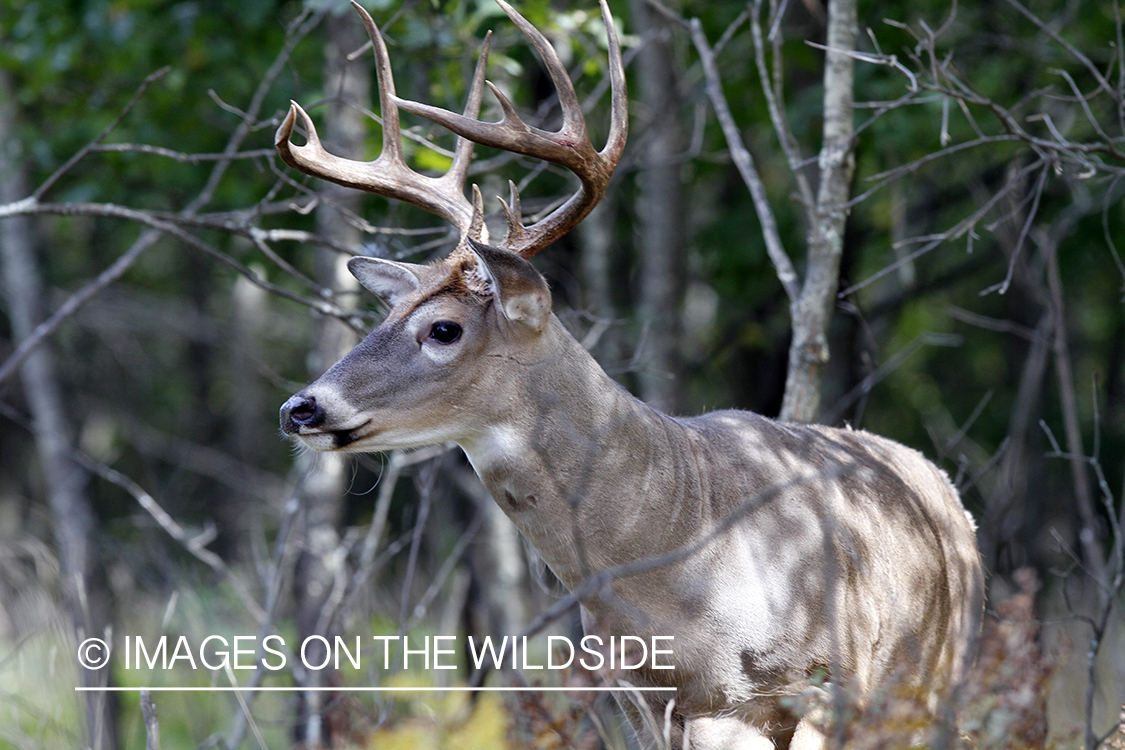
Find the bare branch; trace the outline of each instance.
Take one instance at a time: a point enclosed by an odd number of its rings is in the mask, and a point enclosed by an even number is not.
[[[72,455],[85,468],[128,492],[166,533],[182,545],[191,554],[224,578],[236,593],[246,608],[258,623],[266,621],[266,614],[238,576],[230,570],[220,556],[206,549],[204,545],[214,538],[213,532],[206,530],[199,534],[191,534],[166,512],[152,496],[133,480],[83,452],[75,450]]]
[[[953,145],[935,152],[929,153],[904,165],[870,176],[867,180],[877,184],[849,201],[849,207],[854,207],[894,181],[915,173],[923,167],[933,162],[965,150],[978,147],[1002,142],[1019,140],[1017,135],[1009,135],[984,136],[980,138]]]
[[[8,205],[9,213],[0,212],[0,217],[17,214],[14,208],[19,207],[18,213],[33,213],[72,216],[78,215],[111,217],[131,220],[175,237],[188,246],[205,253],[231,268],[255,285],[275,295],[312,308],[323,314],[336,317],[357,330],[362,330],[362,325],[354,312],[346,310],[324,299],[313,299],[296,294],[285,288],[264,280],[254,271],[178,226],[179,217],[161,218],[156,214],[113,204],[65,204],[37,203],[32,200]],[[35,329],[0,366],[0,383],[10,376],[31,351],[88,301],[124,274],[157,237],[157,233],[146,233],[127,251],[95,279],[69,298],[57,311]]]
[[[1120,105],[1122,101],[1117,91],[1109,82],[1094,63],[1059,34],[1049,25],[1044,22],[1017,0],[1007,0],[1008,3],[1038,27],[1041,31],[1071,54],[1081,65],[1087,69],[1099,84],[1100,88],[1106,92],[1113,100]]]
[[[253,129],[265,99],[277,78],[288,64],[293,50],[297,45],[320,21],[329,10],[329,6],[325,6],[314,14],[307,10],[290,26],[292,30],[278,54],[265,73],[253,95],[245,115],[229,139],[223,153],[228,157],[218,160],[201,192],[184,210],[184,214],[193,214],[209,202],[231,162],[235,157],[242,143]]]
[[[950,306],[945,309],[949,316],[955,319],[984,329],[1013,334],[1028,341],[1034,340],[1037,335],[1036,331],[1028,327],[1009,320],[1001,320],[968,311],[955,306]]]
[[[159,156],[183,163],[198,164],[213,161],[236,159],[256,159],[273,157],[276,152],[272,149],[259,149],[228,154],[224,153],[209,153],[191,154],[162,147],[145,144],[122,143],[100,144],[89,147],[89,152],[98,153],[134,153]]]
[[[1077,456],[1083,456],[1082,438],[1079,423],[1076,389],[1070,363],[1064,294],[1058,266],[1057,247],[1050,239],[1044,239],[1050,245],[1046,248],[1048,289],[1054,322],[1053,342],[1054,357],[1068,450]],[[1070,461],[1071,472],[1078,514],[1083,527],[1079,534],[1084,556],[1091,573],[1105,591],[1110,585],[1105,562],[1097,535],[1097,526],[1093,499],[1085,459],[1075,458]]]
[[[1032,225],[1038,213],[1038,208],[1048,173],[1048,169],[1045,165],[1041,170],[1031,194],[1032,198],[1032,205],[1028,212],[1012,251],[1006,275],[1003,281],[982,291],[982,295],[995,291],[1001,294],[1005,294],[1009,288],[1019,255]]]
[[[758,174],[752,157],[745,145],[727,103],[712,51],[698,19],[692,19],[688,24],[693,43],[699,55],[705,73],[707,92],[725,137],[733,161],[749,190],[759,219],[768,254],[794,311],[800,294],[799,277],[782,243],[776,221],[763,184]]]
[[[0,366],[0,382],[4,381],[15,372],[30,353],[65,321],[96,295],[123,275],[139,257],[159,236],[159,232],[151,231],[142,234],[127,251],[97,277],[71,296],[50,316],[37,325],[30,335],[23,339],[20,343]]]
[[[819,171],[815,207],[809,214],[807,270],[799,301],[793,316],[787,377],[780,418],[787,421],[814,422],[819,417],[821,372],[829,360],[828,330],[835,304],[848,208],[848,200],[855,163],[854,114],[853,107],[854,62],[849,53],[857,44],[857,10],[854,0],[835,0],[828,5],[827,42],[823,78],[823,135],[818,160]]]
[[[985,408],[992,398],[995,393],[994,389],[989,389],[978,403],[974,410],[957,431],[939,446],[940,455],[943,458],[956,446],[965,438],[972,426],[983,413]]]
[[[151,692],[145,688],[140,691],[140,704],[146,731],[146,750],[160,750],[159,725],[156,707],[152,700]]]
[[[801,202],[811,223],[815,202],[813,192],[803,169],[803,160],[797,143],[784,112],[784,103],[782,87],[783,78],[780,74],[781,60],[779,55],[780,45],[779,33],[774,48],[774,76],[771,83],[768,64],[765,59],[764,44],[760,22],[761,0],[755,0],[750,22],[754,47],[755,65],[758,72],[760,86],[766,101],[771,120],[789,164],[790,169],[796,181]]]
[[[485,518],[485,514],[478,509],[468,526],[464,530],[438,570],[433,576],[429,585],[415,604],[406,626],[407,631],[416,626],[427,613],[430,606],[437,597],[470,543],[476,541],[476,536]]]
[[[952,228],[944,232],[926,237],[924,245],[917,250],[902,257],[880,270],[839,292],[838,297],[844,298],[886,276],[905,264],[910,263],[944,243],[956,239],[973,230],[978,222],[992,210],[1005,196],[1019,185],[1022,177],[1042,167],[1044,162],[1038,161],[1019,169],[1014,176],[983,205]]]
[[[150,85],[164,76],[172,70],[171,66],[165,66],[146,77],[130,99],[115,118],[88,144],[73,155],[35,190],[33,197],[38,200],[66,174],[92,151],[105,138],[116,128],[141,98]]]
[[[822,419],[825,424],[836,424],[850,407],[863,396],[870,393],[872,389],[906,361],[911,355],[924,346],[959,347],[963,344],[963,337],[954,334],[927,332],[918,336],[866,377],[827,411]]]

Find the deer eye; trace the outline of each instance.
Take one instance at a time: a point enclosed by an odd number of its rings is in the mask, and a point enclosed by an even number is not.
[[[450,344],[456,341],[460,337],[462,330],[461,326],[456,323],[448,321],[440,321],[433,324],[430,332],[429,337],[441,344]]]

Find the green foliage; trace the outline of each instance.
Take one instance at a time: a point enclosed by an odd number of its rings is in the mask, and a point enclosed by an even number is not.
[[[1111,2],[1030,3],[1051,34],[1007,3],[959,4],[882,0],[861,7],[866,53],[892,55],[902,67],[860,62],[856,75],[858,139],[853,195],[869,194],[851,208],[841,283],[845,289],[833,330],[824,406],[845,421],[905,442],[936,458],[962,484],[969,508],[985,516],[1017,413],[1028,408],[1028,489],[991,533],[1008,533],[998,576],[1024,562],[1047,568],[1071,563],[1043,529],[1055,523],[1072,542],[1076,524],[1068,464],[1042,456],[1051,448],[1039,424],[1064,435],[1063,395],[1075,395],[1084,451],[1100,448],[1108,488],[1125,484],[1125,213],[1122,208],[1119,106],[1100,90],[1095,69],[1115,83],[1122,76]],[[316,312],[256,288],[229,265],[166,236],[53,337],[79,447],[145,486],[193,534],[215,523],[220,537],[211,547],[233,562],[262,559],[279,532],[295,459],[276,434],[276,406],[307,379]],[[92,152],[40,197],[43,202],[106,204],[176,214],[199,196],[252,99],[304,11],[337,10],[328,0],[0,2],[0,71],[10,79],[18,114],[16,139],[33,187],[44,181],[119,117],[146,76],[169,66],[115,126],[106,144],[145,144],[185,157],[135,150]],[[680,119],[693,145],[681,158],[688,217],[683,266],[696,320],[683,346],[685,411],[737,406],[773,414],[780,403],[790,325],[788,303],[766,251],[754,209],[710,110],[696,56],[682,29],[670,27],[682,107],[657,114]],[[301,101],[320,126],[327,112],[322,38],[316,30],[294,47],[238,150],[261,154],[230,163],[191,231],[258,280],[318,301],[354,301],[353,292],[323,298],[275,260],[315,278],[312,243],[275,241],[270,258],[246,228],[316,231],[311,214],[286,210],[320,187],[270,156],[273,132],[290,99]],[[461,111],[483,33],[494,30],[489,75],[525,113],[550,112],[551,87],[523,37],[490,0],[407,3],[367,0],[390,45],[399,95]],[[121,597],[147,592],[134,614],[154,633],[159,610],[187,574],[199,621],[211,625],[239,608],[215,580],[194,580],[200,563],[158,528],[122,488],[100,479],[89,484]],[[743,24],[727,41],[717,60],[725,94],[766,186],[785,246],[801,272],[808,228],[758,80],[751,37]],[[77,703],[50,688],[73,679],[30,669],[71,644],[35,637],[19,648],[14,625],[0,641],[0,742],[73,747],[79,721]],[[119,258],[142,231],[132,222],[104,216],[46,215],[36,218],[49,311]],[[369,741],[379,746],[498,747],[515,732],[510,714],[532,715],[485,698],[473,707],[453,698],[443,703],[402,701]],[[637,173],[630,151],[609,195],[613,234],[610,369],[628,369],[643,341],[636,280],[641,272]],[[820,140],[823,23],[796,2],[781,27],[785,113],[802,156],[815,166]],[[582,98],[592,97],[605,73],[604,37],[595,5],[528,0],[518,8],[558,46]],[[0,434],[0,505],[10,504],[0,534],[49,540],[51,528],[29,437]],[[1050,247],[1056,248],[1075,394],[1065,394],[1050,359],[1030,397],[1022,390],[1035,329],[1053,310],[1046,278]],[[520,181],[525,207],[541,209],[574,185],[569,176],[477,148],[496,169],[479,177],[490,213],[509,178]],[[196,747],[233,714],[225,699],[161,698],[165,747]],[[541,256],[559,301],[581,299],[583,240],[571,236]],[[445,171],[454,139],[406,116],[403,123],[440,150],[405,141],[409,162],[429,174]],[[436,223],[422,212],[370,197],[357,218],[381,229],[427,229]],[[420,260],[449,246],[440,229],[433,235],[368,234],[381,253]],[[747,5],[686,0],[677,7],[716,42]],[[359,494],[384,468],[370,461],[356,466],[347,522],[368,522],[373,498]],[[1055,155],[1031,171],[1055,131],[1071,143],[1109,144],[1080,161]],[[416,517],[415,496],[402,489],[393,504],[388,536],[399,539]],[[395,614],[406,563],[388,563],[381,615]],[[997,715],[985,710],[973,726],[985,746],[1004,746]],[[641,45],[626,2],[611,3],[629,53]],[[287,708],[265,704],[270,742],[285,743]],[[591,102],[590,127],[599,146],[606,129],[605,94]],[[144,726],[130,703],[123,724],[128,746],[141,746]],[[947,64],[965,86],[960,104],[933,70]],[[369,120],[365,156],[375,159],[381,147],[381,127]],[[452,544],[449,530],[422,543],[437,560]],[[0,308],[0,361],[12,351],[6,308]],[[531,735],[553,724],[551,711],[539,705]],[[0,384],[0,399],[24,407],[12,381]],[[1010,679],[999,658],[982,686]],[[959,226],[1012,184],[1009,194],[966,226]],[[908,94],[913,80],[920,92],[902,107],[880,108]],[[960,336],[957,347],[929,344],[935,334]],[[941,27],[931,58],[919,41]],[[643,118],[636,116],[631,145],[646,137]],[[990,701],[1014,700],[1004,682]],[[1089,67],[1051,35],[1089,57]],[[486,93],[485,119],[499,116]],[[880,378],[846,403],[872,374]]]

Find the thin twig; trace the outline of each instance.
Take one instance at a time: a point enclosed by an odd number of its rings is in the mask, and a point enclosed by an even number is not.
[[[811,213],[816,205],[812,189],[803,170],[803,162],[797,142],[784,112],[784,102],[781,76],[775,76],[771,79],[769,68],[765,58],[764,44],[760,22],[761,0],[755,0],[750,22],[754,51],[755,66],[758,73],[760,87],[765,98],[770,118],[797,185],[801,204],[808,215],[810,223],[814,218]],[[773,61],[775,70],[780,67],[781,61],[776,55]]]
[[[767,251],[778,277],[790,301],[791,307],[795,306],[800,296],[799,278],[782,242],[777,224],[763,184],[759,176],[752,157],[744,142],[727,103],[713,55],[699,19],[691,19],[689,25],[691,38],[701,60],[706,80],[706,88],[730,151],[731,158],[750,192],[760,224]]]
[[[894,262],[856,283],[839,292],[838,297],[844,299],[896,270],[903,265],[910,263],[942,244],[956,239],[973,229],[979,221],[993,209],[997,203],[1018,186],[1019,178],[1043,166],[1042,161],[1037,161],[1022,168],[998,191],[983,205],[952,228],[937,235],[932,235],[924,245],[917,250],[899,258]]]
[[[984,411],[985,408],[992,398],[995,392],[993,389],[989,389],[981,399],[970,415],[957,431],[945,441],[940,447],[940,455],[942,459],[965,438],[972,426]]]
[[[135,262],[146,249],[150,247],[160,235],[154,230],[142,234],[127,251],[92,281],[73,294],[50,316],[38,324],[34,330],[25,338],[18,345],[0,366],[0,384],[15,372],[33,350],[56,330],[67,319],[74,314],[91,299],[123,275]]]
[[[265,637],[270,634],[277,607],[281,601],[287,570],[296,558],[296,549],[289,542],[292,529],[300,508],[299,494],[291,490],[285,506],[281,525],[274,543],[274,551],[271,564],[265,571],[263,586],[265,593],[263,608],[265,615],[259,626],[254,663],[260,663],[264,653]],[[248,726],[248,714],[239,712],[235,717],[225,743],[225,748],[238,748]],[[252,672],[247,681],[247,687],[256,687],[267,674],[267,670],[257,669]],[[246,696],[247,707],[252,704],[258,693],[253,691]]]
[[[1068,52],[1084,67],[1088,70],[1098,83],[1100,88],[1106,92],[1112,99],[1120,105],[1122,103],[1117,91],[1106,79],[1098,68],[1089,57],[1082,53],[1046,23],[1033,13],[1017,0],[1007,0],[1007,2],[1039,28],[1044,33]]]
[[[140,705],[145,726],[146,732],[146,750],[160,750],[159,725],[156,707],[152,700],[151,692],[145,688],[140,691]]]
[[[925,155],[906,164],[878,173],[865,179],[869,182],[876,182],[874,186],[849,201],[848,206],[852,207],[868,199],[871,195],[897,180],[908,175],[914,174],[924,166],[964,150],[1003,142],[1018,141],[1018,136],[1007,134],[992,136],[987,136],[956,144]]]
[[[148,144],[120,143],[94,145],[88,149],[92,153],[134,153],[159,156],[179,162],[191,164],[197,164],[226,159],[250,159],[271,158],[276,155],[276,151],[272,149],[258,149],[231,154],[221,153],[205,153],[193,154]]]
[[[164,76],[172,70],[172,66],[165,66],[146,77],[120,112],[92,141],[73,155],[38,187],[31,196],[38,200],[78,163],[94,150],[94,148],[116,128],[139,101],[149,86]]]
[[[1055,329],[1052,336],[1056,374],[1068,450],[1074,454],[1083,455],[1082,437],[1079,422],[1076,388],[1070,362],[1064,292],[1058,265],[1057,245],[1048,238],[1046,247],[1048,289]],[[1101,582],[1101,588],[1107,591],[1111,583],[1107,575],[1106,563],[1097,536],[1096,513],[1085,459],[1076,458],[1070,461],[1073,485],[1079,518],[1082,524],[1079,538],[1092,575]]]
[[[1008,291],[1015,272],[1016,263],[1033,222],[1038,214],[1038,209],[1048,174],[1048,169],[1045,164],[1041,170],[1032,192],[1032,204],[1025,219],[1011,254],[1006,275],[1003,281],[982,291],[982,295],[995,291],[1002,295]]]
[[[971,312],[955,306],[950,306],[946,308],[948,315],[956,320],[988,330],[1006,333],[1010,333],[1028,341],[1034,340],[1037,336],[1036,330],[1010,320],[999,319]]]
[[[407,624],[407,631],[416,626],[427,613],[429,607],[440,592],[470,543],[476,540],[476,536],[485,517],[485,513],[479,509],[470,523],[458,540],[432,579],[426,590],[415,604],[410,618]]]
[[[913,354],[923,346],[960,347],[963,343],[962,336],[950,334],[927,332],[918,336],[888,359],[885,363],[869,374],[826,412],[821,421],[825,424],[836,424],[851,405],[868,393],[880,382],[900,366]]]
[[[205,544],[215,537],[208,529],[199,534],[192,535],[173,518],[151,495],[132,479],[81,451],[75,450],[71,452],[76,461],[89,471],[116,485],[129,493],[166,533],[178,542],[191,554],[226,579],[257,623],[261,623],[266,619],[266,615],[244,584],[228,567],[220,556],[205,548]]]

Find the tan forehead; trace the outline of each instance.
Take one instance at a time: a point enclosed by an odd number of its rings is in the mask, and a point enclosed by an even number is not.
[[[444,297],[470,304],[481,301],[486,295],[485,282],[478,269],[478,261],[469,251],[456,251],[452,255],[434,261],[426,266],[419,279],[419,288],[417,292],[404,300],[391,310],[387,320],[399,319],[404,320],[414,313],[420,306],[427,304],[440,297]]]

